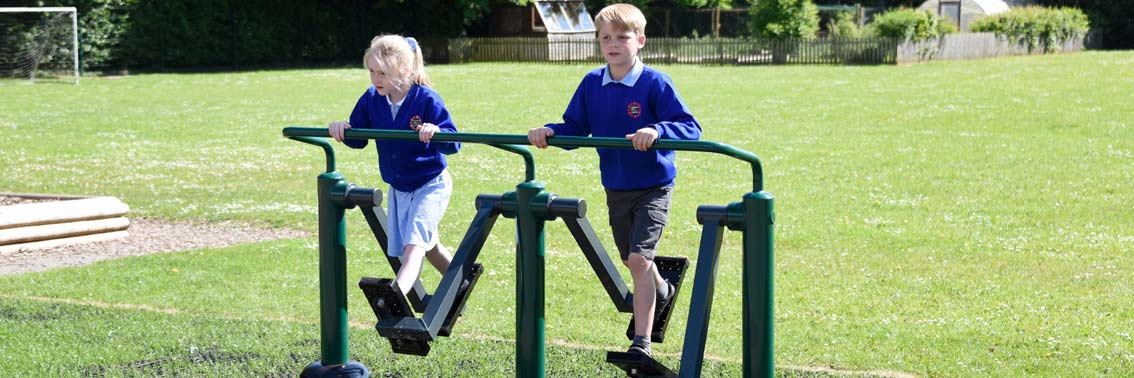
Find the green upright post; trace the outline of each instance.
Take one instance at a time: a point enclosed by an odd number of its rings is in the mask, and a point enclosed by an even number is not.
[[[321,326],[321,358],[324,366],[346,364],[348,356],[348,333],[346,292],[345,222],[344,208],[335,204],[330,195],[336,186],[344,185],[344,177],[335,171],[319,175],[318,198],[319,208],[318,212],[319,222],[319,263]]]
[[[745,377],[755,377],[772,378],[774,374],[774,298],[773,289],[774,257],[773,252],[774,198],[769,192],[748,192],[743,198],[744,219],[743,242],[743,278],[742,298],[743,303],[742,328],[744,333],[743,342],[743,368]]]
[[[518,242],[516,258],[517,272],[517,313],[516,324],[517,330],[516,357],[517,377],[531,377],[540,378],[545,376],[545,320],[544,316],[545,272],[544,223],[547,218],[546,199],[547,195],[544,191],[544,184],[537,181],[528,181],[517,185],[516,198],[517,211],[516,215]],[[542,198],[544,206],[533,206],[534,202],[539,202]]]

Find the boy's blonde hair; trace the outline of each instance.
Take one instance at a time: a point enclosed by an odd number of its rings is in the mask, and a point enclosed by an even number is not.
[[[368,62],[375,62],[379,68],[389,76],[393,85],[399,90],[407,90],[413,83],[427,87],[432,85],[425,71],[422,52],[420,47],[414,39],[412,47],[409,39],[396,35],[381,35],[372,39],[370,46],[365,52],[363,62],[366,68]]]
[[[621,3],[610,5],[602,9],[596,16],[594,22],[599,27],[603,24],[608,24],[622,31],[631,31],[643,36],[646,25],[646,19],[642,12],[634,5]]]

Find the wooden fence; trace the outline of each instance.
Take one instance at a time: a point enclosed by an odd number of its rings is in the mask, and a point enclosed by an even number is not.
[[[1031,46],[1021,41],[1014,42],[990,32],[980,33],[949,34],[939,39],[920,42],[906,42],[899,45],[897,52],[897,64],[905,64],[936,60],[963,60],[1007,56],[1038,54],[1042,54],[1046,52],[1045,45]],[[1085,36],[1079,36],[1054,47],[1052,52],[1070,52],[1081,51],[1085,49]]]
[[[639,53],[644,62],[655,63],[746,65],[760,64],[895,64],[898,40],[882,39],[841,39],[837,38],[768,40],[744,39],[699,39],[651,38]],[[591,63],[600,64],[604,61],[595,38],[537,38],[466,38],[449,40],[448,47],[441,52],[440,46],[423,51],[436,63],[490,62],[494,61]]]
[[[992,33],[949,34],[938,40],[918,42],[904,42],[896,39],[874,38],[848,39],[844,38],[788,39],[781,40],[712,38],[702,39],[651,38],[639,53],[644,62],[650,63],[727,65],[806,64],[851,65],[905,64],[936,60],[974,59],[1013,55],[1042,54],[1044,50],[1042,46],[1030,49],[1024,44],[1010,42]],[[422,45],[427,60],[432,63],[498,62],[553,62],[602,64],[604,60],[595,38],[588,37],[468,38],[426,41]],[[1084,37],[1068,41],[1054,50],[1060,52],[1080,51],[1084,49]]]

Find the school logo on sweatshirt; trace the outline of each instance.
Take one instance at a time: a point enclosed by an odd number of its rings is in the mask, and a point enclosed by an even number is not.
[[[627,107],[627,114],[632,118],[638,118],[641,114],[641,104],[636,101],[632,101],[634,102],[629,103]]]
[[[421,127],[423,123],[421,118],[419,115],[415,115],[411,117],[409,121],[409,125],[410,129],[416,131]]]

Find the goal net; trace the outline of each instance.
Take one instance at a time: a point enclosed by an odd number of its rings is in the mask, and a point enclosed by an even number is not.
[[[69,82],[78,83],[79,75],[77,12],[73,7],[12,8],[0,7],[0,83],[9,82]]]

